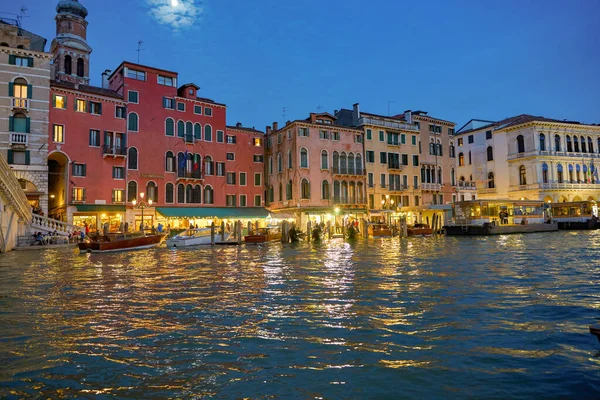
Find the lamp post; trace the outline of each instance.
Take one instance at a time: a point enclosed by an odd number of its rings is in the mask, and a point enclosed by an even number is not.
[[[148,203],[147,204],[144,200],[144,195],[145,195],[142,191],[140,194],[141,201],[140,199],[139,205],[136,199],[133,199],[132,202],[133,207],[141,209],[141,218],[140,231],[144,232],[144,209],[147,207],[151,207],[152,205],[152,199],[148,199]]]

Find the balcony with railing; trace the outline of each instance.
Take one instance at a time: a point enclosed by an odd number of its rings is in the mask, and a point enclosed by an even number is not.
[[[107,145],[103,145],[102,150],[103,158],[108,157],[114,157],[112,158],[121,157],[126,157],[127,155],[127,148],[125,147],[119,147]]]
[[[399,192],[404,191],[408,189],[408,187],[401,184],[400,185],[396,185],[391,183],[388,186],[388,191],[393,192]]]
[[[204,178],[204,174],[202,173],[200,169],[192,170],[190,171],[183,168],[179,168],[177,172],[177,181],[181,181],[192,180],[196,181],[205,179]]]
[[[577,152],[561,151],[546,151],[534,150],[526,152],[518,153],[514,153],[508,154],[507,159],[508,161],[524,158],[536,156],[552,157],[569,157],[579,159],[600,158],[600,153]]]
[[[358,125],[372,125],[384,127],[393,129],[408,130],[418,132],[419,128],[415,124],[411,124],[400,122],[392,121],[376,118],[364,117],[358,118]]]
[[[12,98],[11,104],[12,103],[13,110],[24,110],[28,111],[30,103],[29,104],[29,99],[25,98],[19,98],[15,97],[17,98]]]
[[[388,162],[388,169],[390,170],[394,170],[399,171],[403,170],[404,165],[403,165],[400,163],[398,163]]]
[[[10,136],[10,145],[16,145],[27,146],[28,144],[28,135],[25,133],[11,133]]]
[[[458,181],[456,187],[460,190],[477,190],[476,183],[474,182],[472,182]]]
[[[423,183],[421,184],[422,190],[436,191],[440,191],[442,186],[440,183]]]
[[[332,171],[333,175],[346,175],[359,176],[363,176],[366,174],[366,170],[361,168],[357,168],[341,167],[334,166],[333,168],[332,166]]]

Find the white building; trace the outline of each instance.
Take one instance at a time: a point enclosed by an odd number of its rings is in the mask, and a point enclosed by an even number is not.
[[[477,120],[471,120],[457,132],[457,175],[460,181],[464,181],[463,190],[459,187],[460,200],[466,191],[476,192],[477,198],[500,199],[536,199],[555,202],[589,200],[600,200],[600,185],[597,168],[600,164],[600,125],[587,125],[572,121],[563,121],[523,114],[496,122]],[[464,190],[469,186],[474,188]]]

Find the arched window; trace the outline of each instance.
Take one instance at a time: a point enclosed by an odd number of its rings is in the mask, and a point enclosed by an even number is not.
[[[568,166],[569,180],[570,183],[573,183],[574,181],[573,167],[570,163]]]
[[[469,151],[468,156],[468,162],[470,166],[472,163],[472,155],[471,151]]]
[[[334,173],[339,173],[339,155],[337,151],[334,151],[332,157],[332,166],[334,170]]]
[[[464,155],[461,151],[459,154],[459,166],[464,166]]]
[[[341,152],[340,157],[340,173],[343,174],[347,174],[347,156],[345,152]]]
[[[0,43],[0,47],[9,47],[9,44],[5,42],[1,42],[3,43]]]
[[[133,181],[129,181],[128,183],[127,192],[127,201],[130,202],[134,200],[134,199],[137,200],[137,182]]]
[[[442,184],[442,168],[440,167],[438,167],[438,182],[436,183]]]
[[[573,136],[574,152],[579,152],[579,141],[577,136]]]
[[[488,175],[488,188],[495,188],[494,175],[494,173],[493,172],[489,172]]]
[[[202,163],[202,159],[200,154],[195,154],[193,155],[192,176],[194,178],[202,178],[201,174],[202,168],[201,170]]]
[[[205,125],[204,130],[204,140],[209,142],[212,141],[212,127],[209,125]],[[212,191],[212,188],[211,189]]]
[[[269,156],[268,163],[268,171],[269,175],[272,175],[273,173],[273,157],[271,156]]]
[[[201,130],[201,126],[199,123],[195,123],[194,126],[194,139],[197,140],[201,140],[202,138]]]
[[[151,181],[150,180],[147,184],[146,189],[146,193],[147,199],[152,199],[153,202],[156,203],[158,202],[158,192],[157,187],[155,182]]]
[[[206,186],[204,189],[204,204],[214,204],[213,191],[212,187],[210,186]]]
[[[581,182],[581,175],[580,177],[581,168],[579,164],[577,164],[575,168],[576,172],[576,182],[579,183]]]
[[[331,197],[330,196],[329,184],[327,180],[323,180],[322,183],[322,198],[323,200],[327,200]]]
[[[340,203],[340,199],[341,195],[340,190],[340,182],[338,181],[334,181],[334,203]]]
[[[184,204],[185,202],[185,189],[184,185],[180,183],[177,187],[177,202],[180,204]]]
[[[130,131],[137,132],[138,130],[138,116],[137,114],[132,112],[133,113],[129,113],[128,118],[128,130]]]
[[[348,203],[351,204],[355,204],[356,202],[356,193],[355,184],[354,182],[350,182],[348,186]]]
[[[211,156],[207,155],[204,159],[204,163],[205,167],[204,172],[205,170],[205,175],[210,176],[212,176],[214,173],[214,163],[212,160]],[[205,205],[206,203],[206,197],[205,199]]]
[[[585,137],[581,136],[581,151],[584,153],[588,152],[586,150],[586,142]]]
[[[443,156],[443,150],[441,142],[438,140],[436,145],[437,149],[437,155],[439,156]]]
[[[71,75],[72,73],[72,59],[70,55],[66,55],[64,59],[64,71],[66,75]]]
[[[364,195],[363,184],[362,182],[358,182],[356,186],[356,190],[357,202],[359,204],[364,204]]]
[[[293,167],[293,160],[292,156],[292,152],[291,148],[288,152],[288,169],[292,169]]]
[[[548,183],[548,165],[545,163],[543,163],[542,166],[542,182],[544,183]]]
[[[349,153],[348,156],[348,173],[350,174],[354,174],[354,155],[353,153]]]
[[[300,151],[300,168],[308,168],[308,151],[306,148],[302,148]]]
[[[138,168],[138,152],[136,148],[131,146],[128,150],[128,169],[131,170],[137,170]]]
[[[193,126],[192,122],[187,122],[186,125],[186,142],[193,142],[194,134],[193,130]]]
[[[192,203],[199,204],[203,203],[202,202],[202,189],[200,185],[196,185],[193,187],[192,194]]]
[[[77,76],[80,77],[84,77],[84,61],[82,58],[78,58],[77,63]]]
[[[566,138],[566,151],[568,152],[572,152],[573,150],[571,139],[570,135],[567,135]]]
[[[518,135],[517,138],[517,152],[520,153],[524,153],[525,151],[524,139],[523,135]]]
[[[269,197],[268,198],[270,203],[274,202],[274,190],[273,185],[270,185],[269,188],[268,193]]]
[[[286,186],[286,200],[290,200],[292,199],[293,187],[292,182],[293,181],[289,180]]]
[[[281,153],[278,153],[277,156],[277,160],[278,172],[282,172],[282,157]]]
[[[278,199],[279,201],[283,201],[283,189],[282,184],[283,183],[279,182],[279,188]]]
[[[561,150],[561,140],[559,135],[555,135],[554,139],[555,143],[555,151],[560,152]]]
[[[165,203],[169,203],[170,204],[174,203],[174,186],[172,183],[168,183],[166,184],[165,199]]]
[[[594,153],[593,144],[592,138],[590,137],[588,137],[588,152],[590,153]]]
[[[564,182],[563,171],[563,166],[560,164],[558,164],[557,167],[557,179],[558,183],[562,183]]]
[[[435,155],[436,153],[435,144],[432,139],[429,145],[429,149],[430,155]]]
[[[356,174],[358,175],[362,175],[363,173],[362,155],[358,154],[357,153],[355,161],[356,167]]]
[[[165,123],[165,135],[168,136],[174,136],[174,120],[171,118],[166,118]]]
[[[15,97],[14,102],[14,106],[26,108],[27,101],[19,99],[25,99],[33,97],[31,91],[33,89],[29,86],[26,80],[22,78],[18,78],[14,80],[12,88],[12,94],[9,82],[9,96]]]
[[[348,204],[348,184],[346,181],[342,181],[341,186],[341,203],[344,204]]]
[[[449,147],[449,157],[451,158],[455,158],[455,147],[452,142]]]
[[[522,185],[527,185],[526,172],[526,167],[523,165],[522,164],[519,168],[519,184]]]
[[[487,149],[487,161],[493,161],[494,157],[493,156],[493,148],[490,146],[488,146]]]
[[[191,184],[187,184],[185,190],[186,203],[193,203],[193,189]]]
[[[540,151],[545,151],[546,149],[545,140],[545,136],[542,132],[539,136],[539,139]]]
[[[175,160],[174,153],[171,151],[167,151],[166,154],[165,171],[168,172],[175,172]]]
[[[328,169],[328,154],[326,150],[322,150],[321,155],[321,169],[326,170]]]
[[[182,152],[178,152],[177,159],[177,171],[178,177],[185,177],[186,158],[185,154]]]
[[[180,119],[177,123],[177,136],[182,138],[185,137],[185,122],[181,120]]]

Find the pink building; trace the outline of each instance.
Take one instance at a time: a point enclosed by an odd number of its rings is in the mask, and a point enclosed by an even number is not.
[[[288,122],[283,128],[279,129],[277,123],[267,128],[266,163],[266,173],[268,178],[267,201],[269,208],[282,218],[293,218],[302,225],[309,219],[318,222],[334,221],[337,215],[341,224],[341,217],[359,217],[367,211],[366,207],[363,130],[336,125],[336,117],[328,113],[311,113],[307,119]]]

